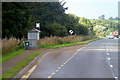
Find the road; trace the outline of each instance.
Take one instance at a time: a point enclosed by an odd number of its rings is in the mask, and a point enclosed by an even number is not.
[[[98,40],[91,43],[86,46],[84,46],[81,48],[75,48],[73,51],[72,49],[64,50],[61,49],[59,52],[59,56],[56,52],[56,51],[46,54],[42,60],[40,59],[38,62],[38,66],[33,71],[30,75],[29,78],[117,78],[118,76],[118,39],[101,39],[103,40]],[[57,54],[56,56],[54,55]]]

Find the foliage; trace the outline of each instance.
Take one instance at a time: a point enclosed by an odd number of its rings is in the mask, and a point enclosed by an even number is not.
[[[6,38],[2,40],[2,54],[5,55],[12,52],[17,50],[20,49],[24,48],[24,43],[22,42],[26,39],[21,39],[21,40],[14,38],[12,38],[8,39]]]
[[[88,29],[88,34],[91,35],[93,34],[93,26],[90,20],[83,17],[84,18],[80,18],[79,23],[81,24]]]
[[[64,36],[68,36],[69,32],[69,30],[73,30],[74,31],[73,35],[95,35],[97,32],[97,36],[102,34],[98,34],[100,32],[95,31],[94,32],[93,27],[99,25],[107,28],[103,31],[105,31],[105,35],[108,35],[109,32],[114,30],[118,30],[118,24],[110,20],[105,20],[105,15],[101,15],[99,18],[102,20],[92,19],[88,19],[83,17],[81,18],[73,14],[66,14],[65,11],[69,8],[64,6],[66,2],[41,2],[43,3],[39,2],[23,2],[25,3],[17,2],[8,2],[10,3],[4,2],[3,5],[2,15],[3,21],[2,19],[3,27],[3,38],[8,37],[6,38],[11,38],[12,36],[20,39],[23,37],[27,38],[27,31],[33,28],[35,28],[35,23],[40,23],[41,37],[42,38],[46,37],[47,36],[53,35],[54,36],[59,36],[63,37]]]
[[[81,36],[83,35],[79,36],[75,35],[73,36],[62,37],[52,36],[50,37],[46,37],[40,40],[40,44],[41,48],[45,48],[50,46],[54,46],[59,45],[66,44],[70,43],[68,44],[80,42],[92,39],[93,38],[98,38],[95,36]]]
[[[104,35],[105,33],[105,31],[106,27],[104,26],[96,25],[96,27],[95,25],[93,29],[96,33],[96,35]]]
[[[97,20],[97,19],[91,19],[91,22],[94,27],[94,31],[95,31],[95,33],[98,33],[96,35],[101,35],[102,36],[102,35],[105,36],[105,35],[109,35],[110,34],[110,32],[117,31],[119,27],[118,23],[115,22],[110,20]],[[101,26],[101,29],[103,29],[103,30],[98,30],[98,29],[95,29],[95,27],[97,27],[97,26]],[[99,34],[99,33],[101,33]],[[97,31],[98,31],[98,32]],[[100,32],[101,31],[101,32]]]
[[[25,50],[17,50],[19,51],[10,52],[10,53],[6,55],[2,55],[2,63],[7,61],[13,58],[18,55],[23,53]]]
[[[63,5],[58,2],[54,2],[48,3],[49,2],[43,3],[39,3],[41,2],[35,3],[29,3],[23,2],[25,3],[18,2],[20,3],[16,2],[8,2],[10,3],[4,2],[3,4],[3,8],[2,12],[3,16],[2,15],[3,21],[2,19],[3,23],[3,38],[7,37],[8,38],[13,37],[11,36],[18,38],[27,37],[26,34],[27,36],[27,31],[35,27],[35,23],[38,22],[42,23],[41,24],[41,32],[42,30],[41,36],[43,37],[46,36],[42,33],[48,32],[46,30],[46,23],[54,23],[52,22],[62,23],[63,21],[62,22],[63,17],[62,16],[64,15],[64,11],[67,9],[63,7]]]
[[[55,23],[47,24],[46,23],[47,28],[47,32],[45,32],[49,34],[49,36],[57,36],[62,37],[67,35],[67,29],[63,26],[58,23],[54,22]]]
[[[105,20],[105,15],[102,15],[98,17],[100,20]]]

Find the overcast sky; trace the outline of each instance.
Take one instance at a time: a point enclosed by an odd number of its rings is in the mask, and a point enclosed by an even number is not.
[[[97,19],[98,17],[99,16],[103,14],[107,17],[105,18],[112,17],[110,16],[114,17],[118,16],[118,1],[120,0],[65,0],[63,1],[68,3],[65,4],[65,8],[67,5],[68,9],[66,12],[67,13],[72,13],[80,17],[85,17],[91,19]]]

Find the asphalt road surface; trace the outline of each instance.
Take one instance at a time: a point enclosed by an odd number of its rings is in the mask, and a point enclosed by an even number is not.
[[[65,50],[60,50],[63,51],[58,54],[60,55],[55,56],[55,51],[54,54],[52,52],[45,55],[43,60],[38,62],[38,65],[36,69],[30,74],[29,78],[117,78],[118,76],[118,39],[101,39],[103,40],[98,40],[93,42],[89,44],[85,47],[83,48],[77,49],[74,51],[73,52],[68,50],[64,51]],[[68,54],[63,54],[62,56],[62,53],[66,53]],[[69,53],[66,52],[69,51]]]

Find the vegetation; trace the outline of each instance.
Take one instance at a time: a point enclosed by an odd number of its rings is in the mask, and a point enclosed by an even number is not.
[[[83,41],[83,39],[86,39],[86,36],[89,41],[89,37],[87,36],[95,36],[93,35],[104,36],[111,34],[109,33],[118,30],[119,25],[115,22],[110,20],[104,20],[106,19],[101,20],[95,19],[89,19],[82,17],[82,18],[77,16],[73,14],[66,14],[65,12],[67,9],[67,7],[64,7],[65,3],[66,2],[37,2],[31,3],[27,2],[21,3],[23,2],[8,2],[10,3],[5,2],[1,5],[3,5],[2,15],[3,21],[2,19],[3,27],[3,45],[2,47],[3,55],[6,55],[20,49],[24,48],[24,44],[23,42],[27,37],[27,31],[33,28],[35,28],[35,24],[36,22],[40,22],[41,26],[40,25],[41,35],[40,33],[41,39],[41,47],[45,47],[45,45],[49,46],[62,45],[60,44],[73,43]],[[72,36],[70,36],[69,31],[69,30],[73,30],[73,35],[75,35],[78,37]],[[55,38],[53,37],[51,39],[51,36],[57,36],[59,36]],[[50,37],[50,39],[46,39],[46,37]],[[103,14],[101,17],[105,17]],[[15,38],[10,38],[13,37]],[[74,37],[74,41],[73,39]]]
[[[98,17],[98,19],[103,20],[105,20],[105,15],[102,15]]]
[[[41,52],[37,52],[30,55],[30,56],[20,63],[18,64],[7,72],[2,75],[2,78],[5,80],[6,80],[13,77],[23,68],[31,61],[37,56],[41,54]]]
[[[118,30],[119,25],[116,23],[112,17],[107,20],[105,19],[105,15],[100,16],[99,19],[101,20],[95,19],[88,19],[83,17],[79,17],[73,14],[66,14],[65,11],[69,8],[64,6],[66,2],[32,2],[8,2],[3,2],[2,5],[2,27],[3,25],[2,32],[3,30],[2,50],[3,56],[2,54],[3,59],[2,62],[4,62],[13,58],[17,55],[18,55],[24,52],[23,47],[24,49],[24,45],[23,41],[26,41],[27,35],[28,30],[35,28],[35,23],[40,23],[40,28],[41,32],[40,36],[41,36],[40,44],[41,48],[54,48],[71,46],[76,45],[86,44],[90,42],[102,38],[96,37],[99,36],[105,36],[111,34],[109,33]],[[33,59],[41,53],[39,52],[38,52],[31,55],[26,59],[22,62],[11,69],[2,76],[4,78],[11,78],[14,76]],[[69,34],[69,30],[73,30],[73,34],[71,35]]]
[[[23,49],[24,47],[24,43],[22,42],[26,39],[21,39],[21,40],[14,38],[12,38],[8,39],[6,38],[2,40],[2,54],[5,55],[9,55],[9,53],[11,53],[20,49]]]
[[[89,43],[96,40],[102,39],[104,37],[93,37],[84,41],[76,42],[73,41],[72,43],[67,43],[54,45],[52,46],[53,45],[45,46],[41,46],[44,48],[52,48],[53,49],[62,47],[66,47],[78,45],[88,44]]]
[[[109,35],[111,33],[109,32],[117,31],[119,26],[116,22],[109,20],[101,20],[91,19],[91,21],[94,27],[93,28],[94,31],[96,35],[101,35],[102,36]],[[101,28],[100,29],[100,27],[101,27]]]
[[[23,53],[25,51],[23,50],[17,50],[19,51],[15,51],[8,53],[10,54],[4,55],[2,55],[2,63],[7,61],[13,58],[18,55]]]
[[[83,35],[79,36],[73,35],[75,36],[62,37],[52,36],[54,37],[50,36],[52,37],[46,37],[40,40],[41,41],[40,44],[41,48],[53,48],[51,46],[61,45],[70,44],[76,43],[77,44],[79,42],[81,42],[93,39],[94,38],[98,38],[94,36],[81,36]]]
[[[45,2],[37,2],[33,3],[23,2],[25,3],[19,2],[20,3],[16,2],[11,2],[9,3],[5,2],[1,5],[3,5],[2,10],[3,8],[2,13],[3,15],[2,16],[3,20],[2,21],[4,27],[3,28],[3,38],[7,37],[9,38],[13,36],[14,37],[22,39],[20,38],[25,37],[26,37],[27,33],[27,31],[33,28],[35,28],[35,24],[36,22],[40,22],[41,24],[41,32],[42,30],[41,35],[42,37],[47,36],[51,35],[46,33],[49,31],[47,27],[48,24],[51,24],[55,22],[61,24],[63,27],[64,22],[63,19],[64,21],[64,16],[66,16],[65,13],[64,13],[67,8],[63,8],[64,4],[57,2],[50,2],[52,3],[47,2],[43,3]]]
[[[67,14],[64,12],[68,9],[64,7],[65,3],[61,2],[49,2],[43,3],[45,2],[29,3],[23,2],[25,3],[18,2],[20,3],[12,2],[8,3],[4,2],[3,5],[2,15],[3,14],[2,18],[3,18],[2,22],[4,27],[3,28],[3,38],[7,37],[8,38],[12,37],[12,36],[20,39],[24,37],[26,38],[27,36],[27,31],[33,28],[35,28],[35,24],[36,22],[40,22],[41,26],[40,28],[41,30],[41,36],[42,38],[48,36],[50,37],[51,35],[53,36],[57,36],[62,37],[70,35],[68,34],[69,30],[73,30],[74,31],[73,35],[96,35],[101,35],[102,31],[100,34],[97,33],[100,33],[95,31],[94,32],[93,27],[100,26],[106,27],[104,31],[105,33],[105,35],[109,33],[111,31],[117,30],[118,28],[118,27],[117,23],[114,22],[109,20],[105,20],[105,15],[102,15],[99,17],[101,20],[94,19],[94,20],[87,19],[83,17],[84,18],[81,18],[73,14]]]

